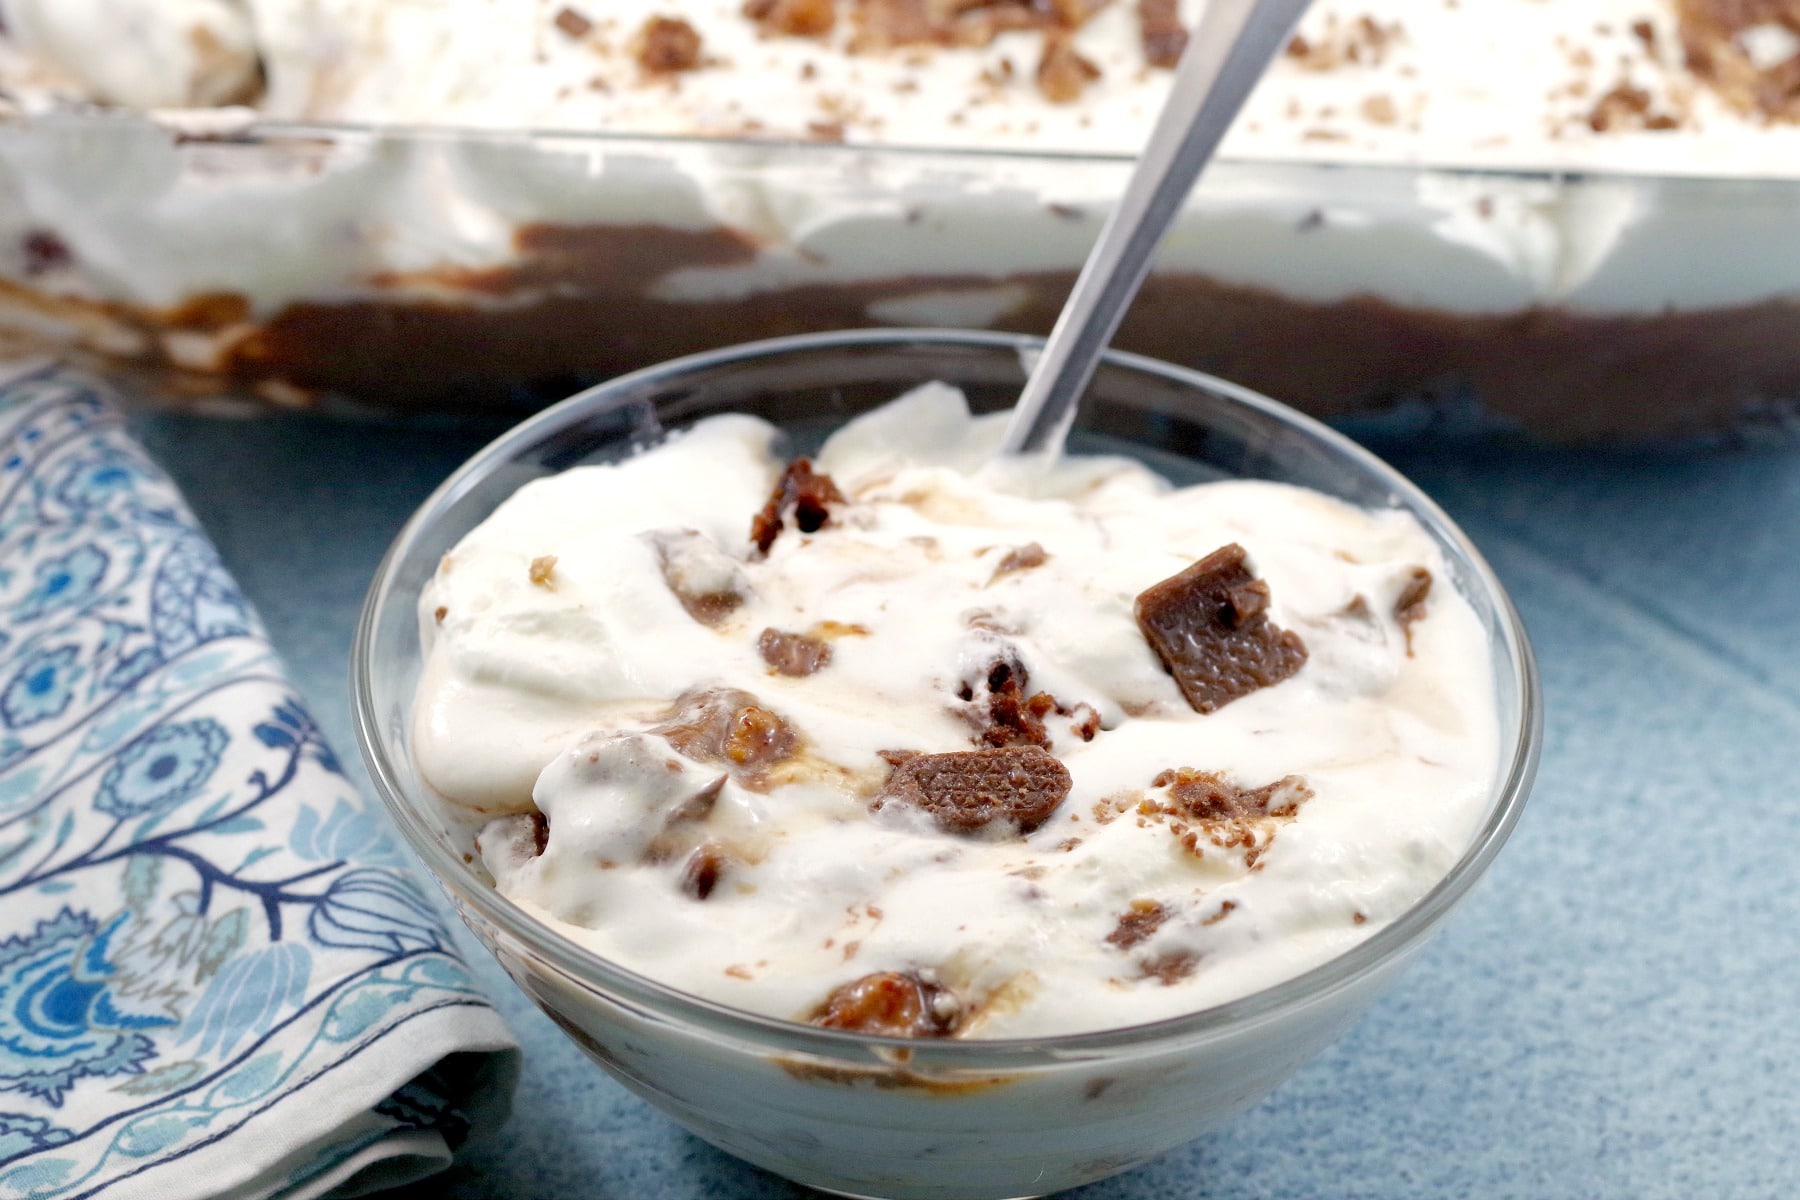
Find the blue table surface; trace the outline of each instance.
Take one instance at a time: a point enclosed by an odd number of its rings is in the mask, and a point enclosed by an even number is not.
[[[1547,701],[1545,755],[1532,802],[1495,867],[1399,986],[1331,1049],[1235,1124],[1151,1164],[1077,1193],[1089,1200],[1148,1200],[1159,1197],[1785,1197],[1800,1190],[1800,449],[1687,454],[1574,451],[1494,441],[1379,446],[1466,527],[1514,595],[1538,650]],[[265,621],[332,740],[354,759],[345,680],[354,618],[375,564],[409,512],[484,439],[469,430],[367,427],[296,415],[240,424],[154,414],[134,419],[150,451],[172,472]],[[469,942],[468,951],[526,1048],[515,1113],[500,1136],[467,1150],[449,1174],[405,1194],[422,1197],[788,1197],[802,1190],[734,1161],[667,1122],[592,1066]]]

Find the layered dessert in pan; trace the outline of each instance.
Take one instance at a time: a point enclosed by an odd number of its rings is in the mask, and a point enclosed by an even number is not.
[[[1493,663],[1482,626],[1420,523],[1399,509],[1368,511],[1299,487],[1251,480],[1173,487],[1132,459],[1076,456],[1056,465],[992,461],[1005,414],[972,419],[958,391],[932,384],[844,426],[813,459],[788,459],[774,428],[750,416],[718,416],[618,464],[580,467],[524,486],[446,555],[418,601],[425,661],[412,722],[420,777],[480,831],[475,843],[500,892],[613,963],[688,993],[788,1020],[899,1037],[1033,1037],[1123,1027],[1192,1012],[1269,987],[1333,958],[1408,911],[1464,853],[1483,815],[1499,751]]]
[[[1046,331],[1154,116],[1198,3],[1151,0],[677,0],[389,3],[353,0],[4,0],[0,76],[14,117],[0,128],[0,278],[9,333],[26,345],[61,344],[143,372],[170,395],[415,407],[530,402],[577,382],[695,350],[786,332],[879,324]],[[1245,111],[1172,236],[1118,344],[1219,373],[1320,413],[1354,412],[1466,382],[1497,414],[1562,437],[1684,433],[1783,420],[1800,388],[1800,242],[1788,235],[1800,182],[1800,4],[1687,0],[1320,0]]]

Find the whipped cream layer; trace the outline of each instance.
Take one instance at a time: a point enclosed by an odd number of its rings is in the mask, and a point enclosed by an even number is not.
[[[11,39],[93,99],[145,109],[180,109],[252,97],[260,114],[276,119],[731,136],[824,137],[883,144],[1133,154],[1165,97],[1170,72],[1148,66],[1135,3],[1113,0],[1073,33],[1072,47],[1097,72],[1073,102],[1052,102],[1034,79],[1045,39],[1038,31],[1003,32],[982,46],[866,48],[866,32],[842,5],[833,29],[819,37],[769,34],[745,16],[739,0],[82,0],[7,0],[0,5]],[[1223,147],[1226,157],[1745,176],[1800,177],[1800,127],[1743,115],[1688,68],[1674,0],[1389,0],[1319,0],[1304,20],[1295,50],[1275,64]],[[700,38],[694,69],[651,73],[639,63],[640,31],[648,18],[678,15]],[[1778,72],[1800,49],[1800,41],[1772,19],[1731,43],[1746,65]],[[1192,28],[1203,0],[1181,0],[1177,16]]]
[[[1076,457],[1035,475],[991,464],[999,418],[971,419],[958,392],[932,384],[842,428],[816,458],[844,496],[814,533],[785,528],[762,556],[748,532],[785,463],[774,429],[750,417],[716,417],[618,465],[582,467],[524,486],[447,556],[419,602],[426,661],[413,720],[420,772],[456,814],[487,823],[478,843],[499,890],[559,932],[632,971],[736,1007],[804,1022],[838,989],[877,974],[921,981],[959,1037],[1030,1036],[1135,1025],[1243,996],[1328,960],[1406,911],[1461,855],[1485,811],[1498,754],[1493,671],[1483,631],[1423,528],[1401,511],[1364,511],[1300,488],[1246,480],[1175,488],[1129,459]],[[1133,618],[1137,594],[1234,541],[1269,587],[1271,620],[1303,639],[1309,655],[1297,673],[1204,715],[1192,709]],[[983,742],[984,691],[998,662],[1041,703],[1042,741],[1072,779],[1066,800],[1029,833],[1006,821],[958,834],[887,794],[894,759],[971,750]],[[1264,798],[1263,810],[1221,823],[1182,815],[1168,773],[1185,771]],[[695,750],[696,713],[722,701],[750,750],[736,758]],[[829,649],[823,664],[765,651],[770,629]],[[1421,569],[1435,578],[1422,614],[1397,614]]]

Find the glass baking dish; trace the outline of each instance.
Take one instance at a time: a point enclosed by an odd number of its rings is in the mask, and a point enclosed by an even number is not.
[[[821,143],[250,123],[184,129],[139,116],[78,112],[15,116],[0,123],[0,348],[13,356],[52,350],[99,364],[144,400],[198,409],[305,405],[380,411],[525,410],[622,371],[721,345],[793,333],[889,325],[1046,332],[1130,165],[1130,157],[877,148]],[[1791,181],[1220,161],[1197,188],[1117,340],[1120,347],[1227,377],[1322,417],[1392,410],[1441,414],[1475,395],[1485,416],[1561,440],[1662,438],[1789,427],[1800,385],[1800,185]]]

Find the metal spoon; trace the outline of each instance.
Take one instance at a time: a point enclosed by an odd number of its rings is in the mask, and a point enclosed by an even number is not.
[[[1020,395],[999,453],[1056,458],[1098,361],[1146,275],[1150,259],[1197,178],[1274,55],[1282,49],[1311,0],[1208,0],[1203,16],[1177,68],[1172,89],[1122,197],[1105,224]]]

